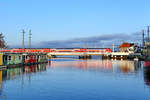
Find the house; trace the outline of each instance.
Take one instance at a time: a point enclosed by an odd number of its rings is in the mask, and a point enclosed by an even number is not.
[[[128,52],[130,47],[134,46],[134,43],[130,43],[124,42],[118,47],[120,48],[120,52]]]
[[[146,42],[144,43],[143,54],[150,56],[150,42]]]

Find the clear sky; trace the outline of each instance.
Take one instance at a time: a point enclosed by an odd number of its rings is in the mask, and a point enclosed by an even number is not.
[[[32,31],[33,37],[32,41],[35,43],[46,41],[63,40],[84,37],[91,37],[106,34],[125,33],[130,34],[139,31],[146,27],[144,26],[150,25],[150,0],[0,0],[0,32],[4,32],[3,33],[7,42],[10,46],[13,45],[21,44],[21,29],[25,29],[26,33],[25,38],[27,44],[28,38],[28,32],[30,28]]]

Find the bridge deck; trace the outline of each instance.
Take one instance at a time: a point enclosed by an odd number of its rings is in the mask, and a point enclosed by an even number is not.
[[[76,56],[89,55],[111,55],[111,53],[107,53],[97,52],[52,52],[47,54],[50,56],[53,55],[59,56],[72,55]]]

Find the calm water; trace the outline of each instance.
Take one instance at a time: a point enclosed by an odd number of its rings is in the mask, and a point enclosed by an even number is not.
[[[90,60],[82,60],[67,58],[66,59],[60,58],[52,59],[49,63],[31,66],[27,66],[18,68],[14,68],[0,71],[0,100],[150,100],[150,68],[144,66],[144,62],[127,61],[109,60],[94,59]]]

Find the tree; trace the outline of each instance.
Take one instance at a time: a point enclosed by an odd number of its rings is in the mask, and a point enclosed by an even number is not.
[[[7,48],[6,42],[5,42],[4,38],[3,33],[0,33],[0,48]]]

